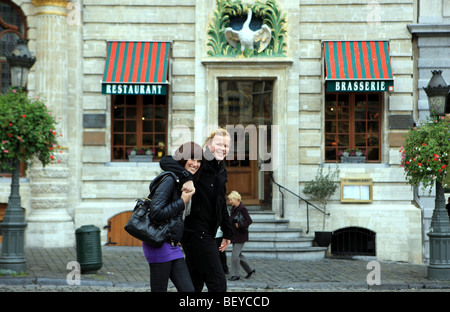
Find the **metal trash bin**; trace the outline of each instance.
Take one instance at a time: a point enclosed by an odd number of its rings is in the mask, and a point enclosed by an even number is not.
[[[102,254],[100,238],[100,229],[93,225],[84,225],[76,230],[76,244],[77,260],[80,265],[81,273],[94,273],[102,267]]]

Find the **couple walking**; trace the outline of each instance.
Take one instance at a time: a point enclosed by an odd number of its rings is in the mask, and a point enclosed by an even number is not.
[[[150,266],[150,282],[152,291],[166,291],[169,277],[179,291],[201,291],[205,283],[209,291],[225,292],[227,288],[226,280],[215,241],[215,235],[220,225],[224,236],[218,251],[225,251],[229,245],[233,234],[226,203],[226,188],[227,172],[224,164],[224,160],[229,151],[230,137],[226,129],[217,129],[211,133],[205,142],[205,151],[197,144],[190,142],[183,144],[176,152],[174,156],[166,156],[161,159],[160,165],[163,170],[175,173],[179,180],[167,179],[156,189],[152,202],[151,209],[163,209],[169,215],[179,215],[183,210],[184,227],[171,230],[182,234],[181,243],[186,256],[186,263],[179,246],[166,243],[161,248],[155,248],[143,242],[143,249]]]

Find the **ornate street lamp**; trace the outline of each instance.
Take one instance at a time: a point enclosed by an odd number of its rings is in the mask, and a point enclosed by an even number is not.
[[[26,268],[26,261],[24,255],[24,234],[26,226],[24,212],[21,206],[21,200],[19,190],[20,160],[17,158],[13,160],[13,168],[11,183],[11,192],[1,227],[3,239],[2,240],[2,254],[0,260],[0,268],[17,272],[25,272]],[[37,60],[31,54],[27,46],[27,40],[19,40],[12,53],[7,58],[10,68],[12,86],[21,89],[25,91],[29,70]]]
[[[426,88],[424,86],[424,90],[428,96],[430,113],[433,116],[445,116],[446,98],[450,90],[450,86],[446,82],[442,76],[442,70],[435,70],[431,72],[433,75],[428,84]]]
[[[435,207],[433,211],[430,228],[428,235],[430,240],[430,259],[428,267],[428,278],[442,280],[450,280],[450,223],[449,216],[445,207],[445,202],[444,189],[441,182],[436,181],[436,190]],[[446,100],[447,96],[450,90],[450,86],[445,81],[441,75],[441,70],[432,71],[433,75],[428,85],[424,90],[428,96],[430,112],[431,116],[445,116]]]
[[[16,45],[13,50],[9,56],[7,56],[7,60],[10,66],[11,78],[11,87],[19,87],[24,90],[26,89],[28,75],[30,68],[35,64],[36,58],[31,56],[31,54],[27,46],[28,40],[24,40],[18,39]]]

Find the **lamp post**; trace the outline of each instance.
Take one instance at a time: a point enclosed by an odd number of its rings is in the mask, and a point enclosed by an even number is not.
[[[450,280],[450,223],[449,216],[445,208],[445,202],[444,189],[441,182],[436,181],[436,190],[435,207],[433,211],[430,228],[430,232],[428,234],[430,242],[430,259],[428,267],[428,278],[439,280]],[[450,87],[441,76],[442,70],[431,71],[433,75],[428,85],[424,90],[428,97],[430,112],[432,116],[445,116],[446,98],[450,89]]]
[[[0,268],[17,272],[25,272],[26,268],[26,261],[24,255],[24,234],[26,225],[24,213],[21,203],[19,191],[20,159],[15,158],[12,164],[14,168],[12,173],[11,184],[11,190],[7,208],[3,220],[1,228],[3,237],[2,242],[2,254],[0,260]],[[20,40],[19,38],[15,47],[9,56],[7,56],[7,60],[10,66],[11,78],[12,86],[25,90],[29,70],[37,60],[31,54],[27,46],[27,40]]]

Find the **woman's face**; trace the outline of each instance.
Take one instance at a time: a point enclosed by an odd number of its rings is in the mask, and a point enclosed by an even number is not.
[[[196,160],[192,159],[188,159],[185,165],[185,169],[191,173],[194,174],[197,172],[200,167],[201,163],[201,161]]]
[[[229,201],[232,206],[237,207],[239,205],[239,201],[238,200],[233,198],[229,198]]]

